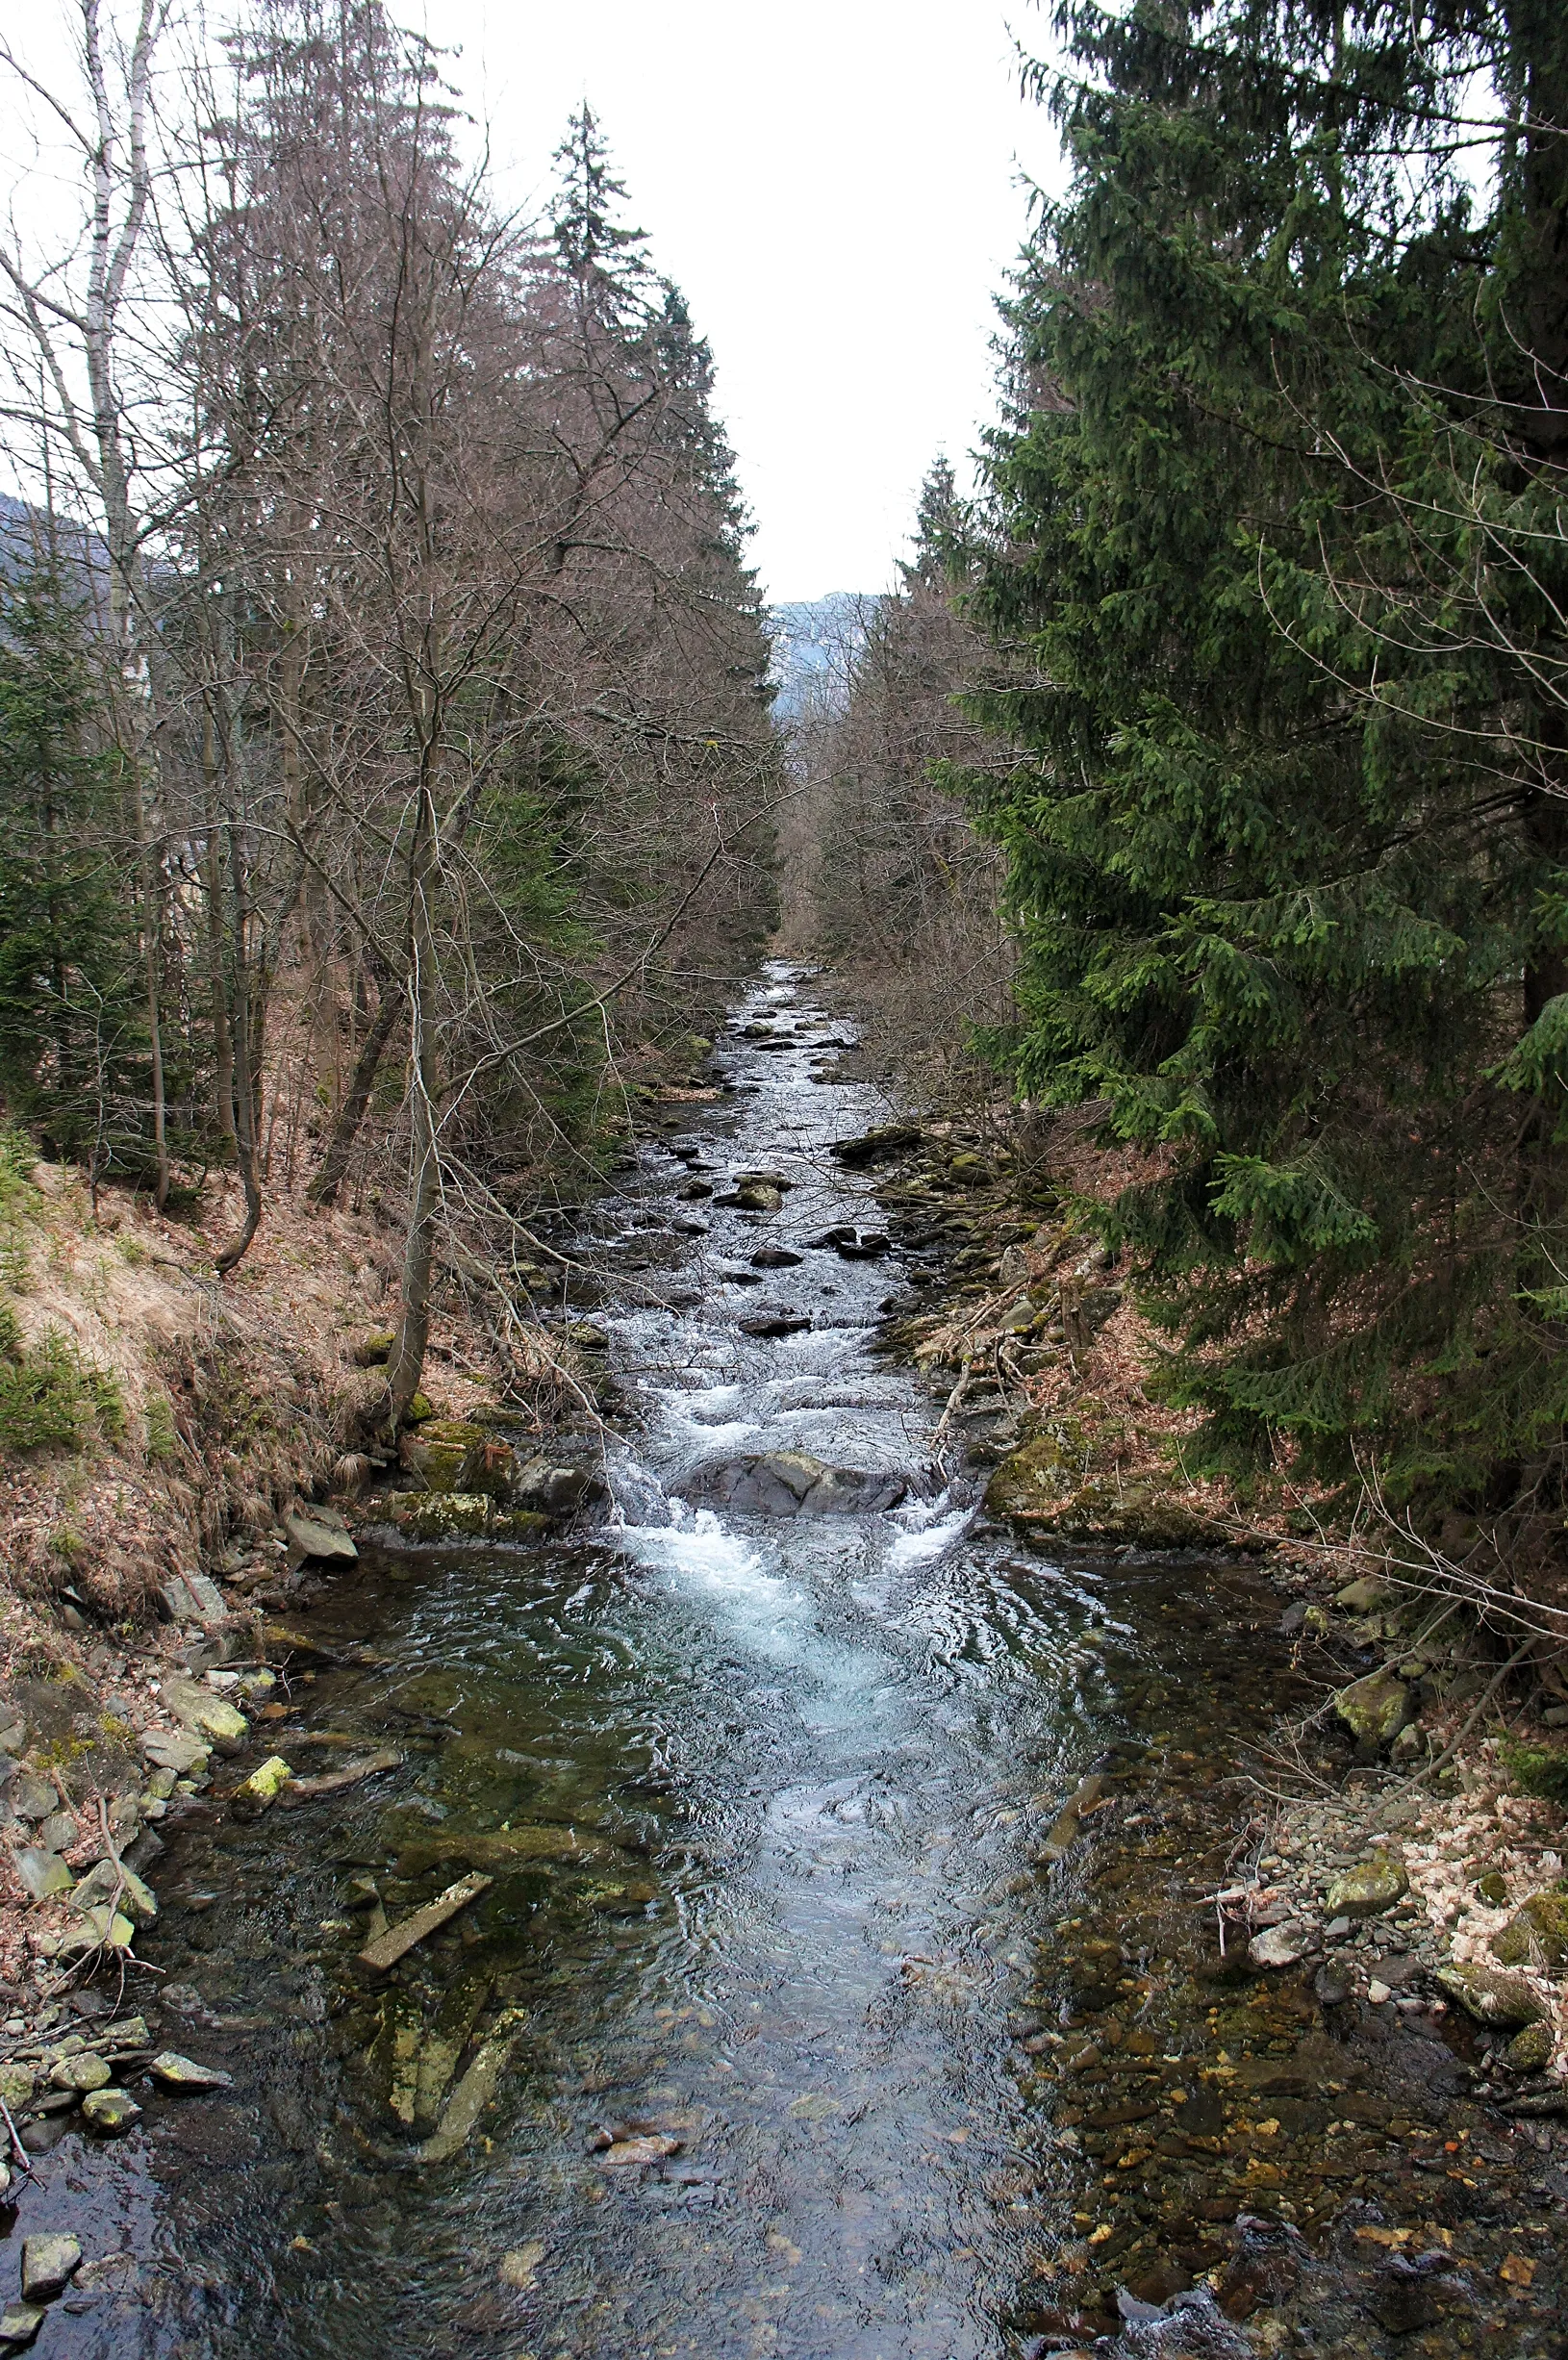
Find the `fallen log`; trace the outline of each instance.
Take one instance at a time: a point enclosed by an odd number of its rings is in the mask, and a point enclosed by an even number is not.
[[[347,1764],[338,1771],[308,1778],[291,1777],[280,1790],[279,1799],[287,1804],[331,1794],[356,1785],[370,1776],[402,1765],[405,1757],[394,1749],[388,1748]]]
[[[473,1871],[443,1891],[437,1898],[410,1915],[367,1944],[359,1955],[359,1965],[372,1972],[386,1971],[420,1941],[439,1929],[494,1881],[490,1875]]]

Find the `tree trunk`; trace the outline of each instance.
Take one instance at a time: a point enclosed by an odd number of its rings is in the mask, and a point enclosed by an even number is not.
[[[348,1092],[339,1115],[323,1160],[307,1192],[309,1201],[319,1205],[333,1205],[347,1172],[361,1125],[367,1109],[379,1066],[403,1008],[402,996],[390,977],[384,977],[376,1014],[361,1050]]]

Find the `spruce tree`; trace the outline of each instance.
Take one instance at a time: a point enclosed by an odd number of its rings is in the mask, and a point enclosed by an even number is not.
[[[34,1128],[50,1155],[82,1163],[95,1179],[109,1172],[138,1178],[145,1166],[146,1047],[133,916],[123,890],[127,863],[115,763],[89,742],[95,700],[77,611],[53,572],[25,571],[0,592],[0,1093],[9,1113]]]
[[[1100,1218],[1133,1252],[1173,1341],[1163,1382],[1204,1412],[1212,1460],[1235,1468],[1278,1459],[1346,1477],[1374,1463],[1407,1495],[1555,1497],[1568,1404],[1563,1052],[1568,1051],[1568,839],[1563,832],[1560,475],[1567,241],[1561,12],[1450,5],[1415,16],[1376,0],[1353,11],[1237,4],[1067,11],[1070,69],[1036,77],[1065,126],[1075,173],[1067,201],[1046,215],[1011,304],[1013,412],[990,448],[992,529],[973,604],[1012,656],[1013,682],[981,702],[1028,758],[972,791],[981,822],[1004,847],[1023,959],[1018,1030],[1001,1046],[1024,1087],[1053,1103],[1096,1103],[1105,1136],[1142,1150],[1139,1178]],[[1483,210],[1464,164],[1490,93],[1495,197]]]

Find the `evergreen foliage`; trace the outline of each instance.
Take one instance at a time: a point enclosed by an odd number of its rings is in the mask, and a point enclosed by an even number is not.
[[[118,778],[114,760],[90,747],[93,691],[77,615],[57,577],[31,571],[0,589],[0,1091],[11,1113],[35,1128],[50,1155],[82,1162],[94,1173],[139,1174],[145,1162],[146,1045],[137,992],[134,915],[126,904]]]
[[[1517,1495],[1556,1468],[1567,1416],[1568,850],[1561,499],[1568,317],[1568,33],[1560,11],[1541,7],[1328,8],[1269,0],[1107,12],[1084,0],[1063,12],[1070,67],[1033,76],[1063,122],[1075,173],[1067,200],[1045,215],[1009,307],[1013,408],[989,455],[992,517],[971,606],[1011,655],[1009,679],[975,704],[1026,756],[970,791],[980,823],[1004,849],[1022,959],[1017,1030],[996,1042],[1024,1088],[1053,1104],[1096,1103],[1107,1136],[1138,1150],[1139,1178],[1101,1217],[1133,1249],[1173,1344],[1163,1382],[1203,1411],[1213,1462],[1254,1467],[1278,1456],[1340,1476],[1374,1459],[1405,1493]]]

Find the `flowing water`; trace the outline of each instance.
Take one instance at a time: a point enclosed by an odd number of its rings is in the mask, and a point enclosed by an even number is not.
[[[164,2103],[125,2147],[63,2146],[21,2226],[91,2223],[89,2252],[134,2255],[128,2277],[101,2268],[51,2320],[52,2350],[381,2360],[384,2355],[835,2355],[837,2360],[956,2360],[1018,2350],[1008,2310],[1040,2221],[1030,2181],[1041,2135],[1019,2092],[1005,2025],[1040,1929],[1040,1886],[1019,1872],[1030,1841],[1117,1726],[1104,1652],[1123,1645],[1098,1577],[1021,1558],[930,1457],[936,1408],[914,1375],[874,1356],[875,1327],[899,1257],[850,1259],[809,1242],[833,1226],[879,1227],[872,1181],[845,1174],[824,1150],[888,1114],[873,1088],[822,1078],[829,1028],[798,972],[774,966],[741,1009],[717,1059],[736,1094],[697,1110],[683,1154],[650,1146],[599,1215],[598,1258],[626,1268],[595,1313],[641,1421],[611,1446],[614,1518],[586,1541],[375,1552],[312,1616],[322,1643],[361,1652],[300,1688],[275,1742],[302,1769],[331,1767],[333,1736],[402,1744],[401,1771],[246,1828],[214,1815],[158,1864],[164,1918],[142,1946],[165,1976],[165,2038],[235,2077],[216,2100]],[[778,1447],[909,1477],[907,1499],[881,1513],[769,1517],[685,1504],[680,1486],[702,1464]],[[393,1920],[454,1876],[474,1833],[499,1838],[489,1891],[374,1991],[355,1976],[371,1881]],[[495,2066],[493,2091],[468,2144],[446,2161],[416,2160],[467,2057]],[[730,1173],[764,1166],[790,1181],[781,1212],[754,1214],[682,1193],[699,1167],[721,1196]],[[739,1332],[761,1299],[810,1316],[810,1328],[772,1338]],[[774,1246],[800,1256],[752,1284],[751,1255]]]

